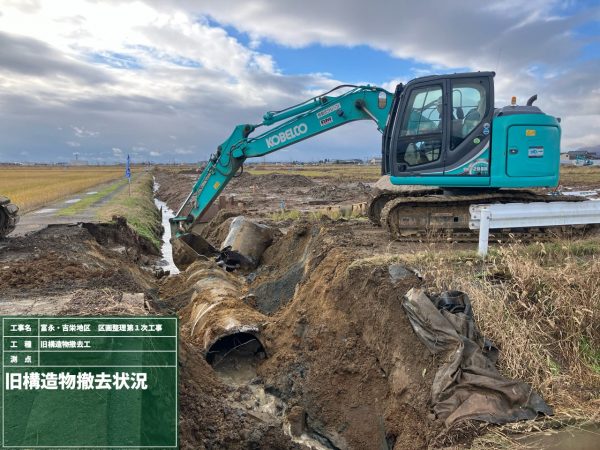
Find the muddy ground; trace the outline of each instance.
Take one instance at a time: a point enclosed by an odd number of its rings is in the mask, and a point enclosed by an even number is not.
[[[229,183],[223,195],[234,200],[243,210],[245,215],[266,218],[283,208],[287,210],[316,211],[324,205],[349,204],[364,202],[368,200],[371,184],[358,181],[346,181],[330,178],[309,178],[305,176],[296,174],[281,174],[275,173],[264,175],[255,175],[245,172]],[[176,211],[189,192],[198,175],[187,171],[175,174],[164,172],[156,178],[161,186],[158,196],[172,208]]]
[[[427,244],[393,242],[385,231],[364,220],[332,220],[326,217],[309,220],[276,220],[282,198],[286,209],[312,210],[327,204],[349,204],[368,200],[369,185],[328,179],[313,179],[298,175],[241,175],[223,193],[236,199],[234,207],[217,215],[201,233],[218,249],[227,235],[233,215],[243,214],[275,228],[274,239],[255,271],[222,275],[208,286],[197,280],[214,278],[214,262],[198,263],[160,285],[160,301],[178,311],[184,325],[181,333],[190,335],[190,344],[212,362],[193,367],[202,384],[191,380],[186,392],[213,406],[195,418],[188,416],[182,428],[184,448],[241,448],[414,449],[442,446],[471,439],[468,434],[459,437],[445,432],[443,424],[431,414],[429,405],[432,380],[437,364],[413,332],[401,306],[402,297],[410,288],[422,285],[420,278],[409,269],[395,264],[393,254],[423,249]],[[185,173],[178,176],[158,172],[157,179],[161,187],[158,196],[176,209],[195,178]],[[253,422],[271,425],[270,434],[259,445],[246,427]],[[239,321],[240,327],[224,330],[222,316]],[[446,244],[442,247],[462,249],[465,244]],[[218,336],[235,336],[229,343]],[[223,302],[215,306],[213,298],[221,298]],[[204,324],[211,315],[212,326]],[[202,385],[212,386],[209,394]]]
[[[199,260],[178,275],[158,279],[152,271],[158,256],[149,245],[122,225],[55,225],[24,237],[12,237],[0,243],[0,314],[177,314],[180,318],[180,448],[187,449],[414,449],[469,444],[478,427],[459,433],[446,430],[442,422],[430,412],[431,385],[438,363],[415,336],[400,302],[409,288],[422,286],[421,278],[409,268],[396,264],[394,254],[424,249],[428,244],[391,242],[386,232],[363,219],[344,219],[278,220],[276,214],[282,209],[315,210],[327,204],[351,204],[368,200],[369,184],[277,174],[256,176],[244,174],[229,185],[223,195],[235,197],[233,208],[218,215],[202,232],[218,249],[227,235],[232,217],[242,213],[273,227],[273,240],[255,269],[227,273],[210,258]],[[188,193],[196,174],[157,171],[158,197],[174,210]],[[437,244],[437,248],[463,249],[465,244]]]

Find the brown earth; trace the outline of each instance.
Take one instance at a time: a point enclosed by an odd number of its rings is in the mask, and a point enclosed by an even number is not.
[[[119,225],[51,226],[37,233],[0,242],[0,313],[61,314],[177,314],[181,317],[180,362],[180,447],[184,449],[406,449],[437,448],[460,443],[467,446],[479,428],[472,426],[451,435],[430,411],[431,382],[439,364],[420,342],[411,327],[400,302],[410,288],[423,285],[421,278],[408,267],[399,266],[397,254],[429,249],[431,244],[392,242],[385,231],[363,220],[278,220],[273,215],[284,200],[286,209],[309,210],[325,203],[350,203],[366,200],[369,188],[366,184],[300,176],[242,174],[223,193],[234,196],[238,203],[234,209],[221,211],[201,232],[217,249],[227,235],[232,217],[241,213],[274,227],[274,242],[263,255],[258,268],[252,272],[226,273],[208,258],[195,263],[184,272],[159,280],[153,276],[152,266],[156,257],[143,241]],[[198,176],[193,173],[174,174],[157,170],[158,196],[176,210]],[[463,250],[468,244],[437,244],[431,250]],[[123,295],[141,293],[143,302],[132,306]]]
[[[316,211],[325,205],[350,204],[368,201],[370,189],[368,184],[355,181],[341,181],[330,178],[311,178],[301,175],[292,174],[288,175],[275,173],[269,174],[253,175],[246,172],[229,183],[221,195],[233,199],[237,206],[234,210],[248,216],[265,218],[274,213],[281,212],[282,205],[285,210]],[[170,172],[158,170],[155,176],[160,187],[156,195],[172,209],[176,212],[191,189],[198,176],[187,173],[176,175]]]
[[[145,242],[123,225],[103,225],[82,224],[73,226],[65,225],[50,226],[40,231],[21,237],[16,237],[0,242],[0,272],[1,298],[7,298],[37,291],[47,293],[71,292],[75,289],[87,289],[92,290],[116,287],[123,292],[143,292],[151,286],[153,277],[138,265],[149,265],[154,257],[152,247]]]
[[[405,278],[394,281],[390,275],[388,261],[361,264],[354,249],[349,248],[354,237],[351,233],[343,235],[335,231],[335,226],[325,226],[320,229],[309,245],[310,251],[305,255],[304,274],[293,299],[273,316],[273,323],[266,327],[263,337],[266,347],[274,350],[258,371],[266,379],[267,389],[276,392],[290,405],[303,408],[307,428],[327,439],[334,448],[424,448],[432,439],[441,426],[428,419],[428,399],[436,362],[424,356],[426,351],[412,331],[401,306],[402,295],[411,288],[420,284],[419,277],[409,273]],[[290,247],[285,237],[280,243],[281,249]],[[293,234],[288,240],[297,240]]]
[[[179,282],[168,280],[161,285],[160,296],[181,305],[182,290],[192,302],[180,309],[183,336],[196,324],[196,311],[205,309],[190,305],[199,302],[213,302],[216,295],[224,298],[220,304],[222,309],[213,317],[213,327],[220,327],[226,310],[246,325],[257,322],[248,305],[256,305],[260,311],[268,304],[270,316],[265,316],[257,334],[269,357],[257,364],[257,383],[262,384],[266,392],[282,402],[282,414],[262,421],[282,424],[294,412],[301,419],[295,419],[298,427],[328,448],[424,448],[440,432],[442,424],[430,418],[428,405],[431,383],[436,364],[414,334],[401,306],[402,294],[422,282],[410,270],[398,280],[390,275],[391,258],[374,262],[359,258],[369,256],[369,251],[351,247],[356,237],[347,226],[328,221],[319,224],[299,223],[278,239],[265,253],[260,269],[254,274],[226,274],[213,263],[205,262],[192,266],[176,277]],[[194,370],[202,370],[204,377],[214,377],[211,384],[223,397],[235,399],[247,395],[248,385],[235,386],[216,378],[210,367],[203,361]],[[217,339],[200,336],[190,340],[190,345],[200,348],[200,358]],[[205,442],[212,435],[205,429],[198,429],[190,448]],[[263,442],[261,448],[283,448]],[[215,401],[211,394],[202,390],[210,399],[203,402]],[[210,284],[210,280],[222,277],[223,281]],[[243,430],[243,424],[237,423],[237,430]],[[235,287],[225,289],[223,282]]]
[[[281,190],[289,188],[307,187],[311,187],[315,185],[315,182],[311,179],[303,175],[291,174],[290,175],[274,173],[261,175],[253,175],[247,172],[245,172],[232,180],[231,187],[232,189],[239,190],[253,188],[264,190]]]

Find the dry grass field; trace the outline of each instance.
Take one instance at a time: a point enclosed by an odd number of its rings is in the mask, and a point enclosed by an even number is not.
[[[0,167],[0,195],[9,197],[13,203],[17,204],[22,212],[27,212],[54,201],[97,185],[117,179],[124,176],[124,168],[120,166],[105,166],[101,167]]]

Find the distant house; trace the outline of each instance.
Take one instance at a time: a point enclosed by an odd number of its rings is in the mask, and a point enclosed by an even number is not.
[[[340,159],[336,159],[338,160],[334,160],[334,164],[353,165],[358,165],[363,164],[363,160],[359,159],[346,159],[342,160]]]
[[[380,157],[375,157],[370,160],[369,159],[369,164],[372,165],[381,165],[382,161],[382,158]]]
[[[573,151],[568,151],[568,159],[575,160],[579,157],[591,159],[600,159],[600,145],[595,145],[597,146],[583,147]]]
[[[590,153],[584,150],[576,150],[572,151],[569,151],[567,155],[569,160],[577,160],[577,158],[591,158],[592,156]]]

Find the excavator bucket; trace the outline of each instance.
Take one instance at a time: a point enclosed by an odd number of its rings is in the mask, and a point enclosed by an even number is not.
[[[201,257],[210,257],[214,256],[218,253],[216,249],[202,237],[200,235],[190,232],[175,237],[170,240],[172,246],[173,260],[175,264],[180,270],[184,270],[195,261]]]
[[[214,247],[193,230],[200,230],[222,209],[233,209],[237,204],[233,196],[220,196],[218,201],[208,207],[206,211],[199,217],[194,220],[193,226],[187,228],[187,232],[183,233],[178,224],[180,221],[178,218],[170,219],[171,227],[171,236],[175,236],[170,240],[172,247],[173,261],[180,270],[184,270],[201,256],[208,257],[216,256],[219,252]]]

